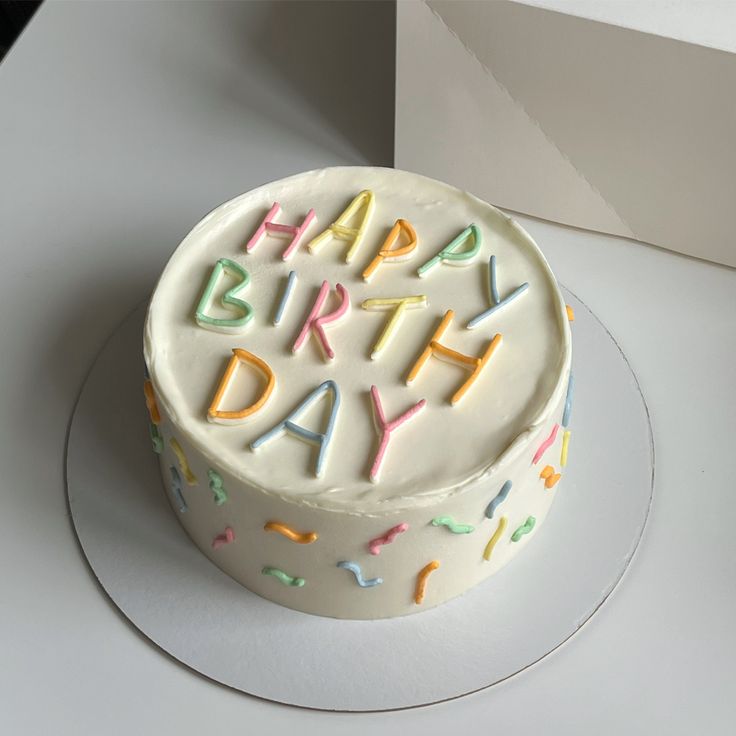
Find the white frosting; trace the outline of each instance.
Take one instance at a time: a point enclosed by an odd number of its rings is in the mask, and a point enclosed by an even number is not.
[[[538,474],[547,463],[559,468],[562,431],[537,465],[532,455],[561,419],[570,366],[570,330],[561,296],[548,265],[530,237],[508,217],[491,206],[445,184],[398,170],[354,167],[310,172],[269,184],[222,205],[198,224],[172,256],[153,295],[146,326],[144,353],[163,418],[159,430],[164,440],[162,472],[176,514],[198,547],[228,574],[262,596],[301,611],[346,618],[377,618],[419,611],[459,594],[502,567],[537,533],[559,486],[548,490]],[[246,349],[269,363],[278,381],[268,406],[243,425],[208,423],[205,413],[235,347]],[[313,389],[329,378],[339,384],[341,402],[322,477],[314,477],[316,448],[287,435],[252,452],[249,443],[286,417]],[[250,272],[251,285],[237,296],[253,306],[256,314],[241,334],[224,334],[198,326],[193,315],[216,260],[225,257],[237,262]],[[448,399],[470,375],[466,370],[431,357],[410,387],[404,379],[448,308],[457,314],[440,342],[461,353],[479,357],[496,332],[504,340],[460,404],[451,407]],[[333,287],[324,311],[336,307],[335,283],[344,284],[352,299],[347,318],[326,329],[337,358],[327,363],[313,335],[295,356],[290,349],[324,279]],[[335,239],[310,255],[306,243],[335,220],[355,195],[365,188],[375,193],[375,211],[351,265],[344,262],[348,242]],[[244,246],[275,201],[282,206],[277,222],[299,224],[311,207],[317,216],[291,259],[284,264],[280,256],[290,239],[267,236],[250,255]],[[387,419],[394,419],[424,397],[428,406],[393,434],[377,484],[368,476],[378,445],[369,388],[377,385]],[[389,344],[374,361],[368,356],[390,313],[361,310],[363,299],[411,296],[426,294],[429,307],[409,310]],[[481,229],[484,243],[472,266],[439,266],[421,279],[416,270],[473,222]],[[361,277],[397,218],[408,220],[417,231],[418,248],[409,260],[382,264],[367,284]],[[489,307],[488,258],[495,257],[501,298],[528,281],[526,292],[473,330],[465,329],[467,321]],[[221,407],[236,411],[252,403],[264,378],[245,367]],[[180,471],[185,513],[171,483],[171,468],[182,469],[170,441],[176,437],[197,480],[190,486]],[[263,528],[271,520],[320,535],[316,542],[302,546]],[[401,522],[410,528],[376,556],[369,554],[367,543]],[[413,602],[417,573],[433,559],[441,565],[430,577],[422,606]],[[321,401],[297,422],[315,431],[323,431],[329,402]],[[298,280],[279,327],[272,324],[290,270],[298,271]],[[365,578],[382,577],[382,584],[361,589],[350,571],[336,567],[339,560],[358,563]],[[207,483],[210,469],[221,475],[229,500],[218,506]],[[475,527],[471,534],[455,534],[430,522],[441,515]],[[261,572],[266,565],[307,581],[303,587],[290,587]],[[490,520],[483,513],[507,480],[513,488]],[[502,516],[508,523],[488,562],[482,554]],[[536,520],[534,532],[513,543],[510,535],[532,515]],[[233,316],[218,304],[225,287],[217,285],[209,316]],[[211,541],[230,527],[235,541],[213,550]]]
[[[488,473],[510,448],[549,416],[570,358],[569,330],[562,300],[547,263],[529,236],[504,214],[468,194],[441,183],[401,171],[373,168],[337,168],[298,175],[254,190],[218,208],[197,225],[172,256],[155,291],[146,328],[145,354],[161,405],[187,441],[217,461],[219,467],[252,486],[315,506],[367,512],[401,509],[436,502]],[[277,386],[269,406],[246,424],[228,427],[207,422],[204,417],[233,347],[242,347],[264,359],[276,373]],[[292,438],[277,439],[254,454],[248,444],[288,414],[308,393],[329,377],[339,384],[342,400],[322,479],[313,475],[315,449]],[[192,315],[214,264],[221,256],[237,261],[251,273],[251,284],[240,296],[255,308],[255,317],[239,336],[199,328]],[[404,379],[446,310],[452,308],[457,315],[441,342],[463,353],[479,356],[496,331],[503,334],[502,344],[459,406],[452,407],[447,400],[468,376],[468,371],[432,358],[409,388]],[[347,286],[352,303],[348,318],[326,330],[337,357],[327,364],[313,336],[296,356],[290,349],[324,279]],[[335,239],[313,255],[306,250],[306,242],[327,227],[362,188],[375,192],[376,209],[352,264],[343,262],[348,243]],[[370,482],[367,472],[378,443],[368,390],[377,384],[387,416],[391,419],[425,397],[428,409],[392,438],[378,485]],[[318,215],[290,262],[280,260],[288,239],[267,236],[250,255],[243,248],[275,200],[281,203],[280,223],[299,224],[310,207]],[[427,294],[429,307],[407,311],[393,339],[375,361],[367,357],[389,314],[361,310],[363,299],[414,295]],[[368,284],[360,277],[397,218],[407,219],[417,231],[418,247],[410,261],[382,264]],[[472,222],[483,231],[483,247],[472,265],[463,267],[438,266],[423,279],[415,271]],[[528,291],[472,331],[464,328],[468,320],[489,307],[488,258],[495,253],[501,297],[527,281]],[[299,278],[279,327],[271,323],[288,274],[294,268]],[[318,431],[321,425],[319,413],[302,421]],[[215,316],[230,316],[215,304],[210,311]],[[333,291],[326,305],[337,302]]]

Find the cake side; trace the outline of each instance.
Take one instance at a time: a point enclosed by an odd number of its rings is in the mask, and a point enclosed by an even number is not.
[[[212,483],[213,464],[184,441],[178,441],[176,429],[164,417],[157,430],[162,438],[161,470],[172,509],[195,544],[218,567],[252,591],[281,605],[308,613],[339,618],[370,619],[406,615],[430,608],[461,594],[499,570],[536,537],[558,490],[564,429],[560,427],[536,464],[531,460],[546,442],[564,414],[564,399],[554,410],[551,424],[537,429],[524,441],[525,451],[502,469],[468,485],[462,493],[430,505],[397,512],[362,514],[314,508],[255,490],[221,470]],[[436,569],[422,575],[435,562]],[[351,567],[337,565],[341,562],[351,563]]]

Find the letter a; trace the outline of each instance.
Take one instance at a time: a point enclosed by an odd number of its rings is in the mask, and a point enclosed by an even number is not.
[[[350,263],[362,240],[375,207],[375,200],[373,192],[369,190],[364,190],[357,195],[334,223],[308,243],[308,248],[311,253],[316,252],[320,247],[333,238],[352,241],[345,257],[345,262]],[[358,227],[351,227],[347,224],[362,206],[364,210],[363,217]]]
[[[337,384],[331,380],[327,380],[306,396],[304,400],[288,415],[271,429],[252,442],[250,446],[252,450],[256,450],[266,443],[286,433],[290,434],[296,438],[315,445],[319,448],[316,461],[315,472],[316,477],[322,477],[327,452],[331,441],[340,402],[340,393]],[[321,433],[307,429],[294,421],[299,415],[319,400],[328,392],[332,392],[332,409],[325,430]]]
[[[267,404],[275,387],[276,382],[275,375],[267,363],[257,356],[243,349],[236,348],[232,350],[233,354],[224,373],[208,410],[207,417],[208,421],[215,423],[230,424],[242,423],[250,419]],[[219,409],[222,400],[241,364],[248,363],[258,370],[266,379],[266,385],[260,397],[249,406],[238,411],[223,411]]]

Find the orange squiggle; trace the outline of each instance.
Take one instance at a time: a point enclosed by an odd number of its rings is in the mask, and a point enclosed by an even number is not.
[[[152,383],[148,379],[144,381],[144,392],[146,405],[150,416],[151,422],[156,425],[159,425],[161,421],[160,413],[158,408]]]
[[[288,526],[279,522],[269,521],[264,526],[264,530],[269,531],[273,531],[281,534],[293,542],[300,544],[310,544],[317,540],[319,535],[315,532],[310,532],[300,533]]]
[[[428,576],[440,566],[440,561],[434,560],[429,563],[418,573],[414,599],[416,604],[421,604],[424,599]]]

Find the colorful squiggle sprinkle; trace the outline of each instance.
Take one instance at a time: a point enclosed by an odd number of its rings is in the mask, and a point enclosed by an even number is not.
[[[282,523],[273,521],[269,521],[264,526],[264,531],[270,531],[277,532],[291,541],[300,544],[310,544],[317,540],[319,535],[315,532],[309,532],[299,533],[291,527]]]
[[[177,458],[182,473],[188,485],[196,485],[198,481],[196,477],[189,466],[187,458],[181,446],[176,438],[172,437],[169,442],[172,450]]]
[[[381,547],[392,543],[398,535],[407,531],[409,527],[408,523],[403,522],[391,528],[383,535],[369,541],[368,548],[371,555],[379,555]]]
[[[154,423],[149,421],[149,434],[151,439],[153,452],[160,455],[163,451],[164,447],[164,441],[157,427]]]
[[[373,587],[379,585],[383,582],[383,578],[379,577],[368,579],[364,579],[360,565],[356,563],[348,561],[341,561],[337,563],[337,567],[345,569],[353,573],[355,577],[356,581],[359,586],[364,588],[369,587]]]
[[[550,434],[541,444],[533,457],[532,464],[535,464],[539,461],[546,451],[554,442],[559,428],[559,424],[554,424]]]
[[[431,524],[436,527],[443,526],[447,528],[452,534],[466,534],[474,532],[474,526],[467,524],[462,524],[458,523],[450,516],[443,516],[432,519]]]
[[[485,561],[489,561],[495,546],[502,535],[507,525],[507,517],[503,516],[500,519],[496,529],[487,544],[484,550],[483,557]]]
[[[216,550],[225,545],[233,542],[235,538],[234,532],[231,527],[226,527],[223,533],[218,535],[213,539],[212,546],[213,549]]]
[[[228,496],[224,486],[223,478],[217,472],[212,469],[208,470],[209,485],[210,489],[213,493],[214,497],[214,501],[217,506],[220,506],[227,502]]]
[[[507,480],[503,485],[498,493],[488,505],[485,511],[485,516],[491,520],[496,509],[504,500],[505,500],[513,485],[511,480]]]
[[[519,526],[514,532],[511,537],[511,542],[517,542],[525,535],[530,533],[533,529],[536,523],[535,517],[529,515],[523,525]]]
[[[171,484],[172,492],[176,500],[180,512],[183,513],[187,511],[187,505],[182,492],[182,486],[181,477],[178,471],[174,466],[170,466]]]
[[[565,467],[567,463],[569,440],[570,442],[571,430],[566,430],[563,435],[563,439],[561,453],[561,458],[560,463],[562,467]]]
[[[297,587],[304,587],[306,580],[300,577],[293,577],[281,570],[277,568],[269,566],[264,566],[261,571],[263,575],[269,575],[274,577],[286,586]]]
[[[414,598],[415,604],[419,605],[423,602],[425,595],[428,578],[431,573],[440,567],[440,562],[437,560],[433,560],[422,568],[418,574],[415,587],[415,593]]]
[[[572,402],[574,390],[574,377],[572,372],[570,372],[564,407],[562,422],[563,429],[568,427],[572,406]]]

